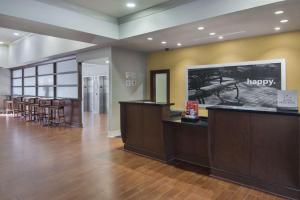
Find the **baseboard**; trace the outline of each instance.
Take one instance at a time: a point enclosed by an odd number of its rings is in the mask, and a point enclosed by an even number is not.
[[[115,130],[113,131],[108,131],[108,136],[109,138],[120,137],[121,135],[121,130]]]

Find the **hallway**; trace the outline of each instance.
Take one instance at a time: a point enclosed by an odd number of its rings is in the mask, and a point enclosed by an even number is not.
[[[19,119],[0,117],[0,200],[29,200],[83,199],[87,200],[94,199],[140,199],[223,199],[279,199],[273,196],[250,189],[208,177],[201,169],[189,166],[185,166],[180,163],[172,166],[123,151],[121,139],[108,139],[104,127],[90,125],[83,129],[77,128],[51,128],[43,127],[34,123],[26,123]]]

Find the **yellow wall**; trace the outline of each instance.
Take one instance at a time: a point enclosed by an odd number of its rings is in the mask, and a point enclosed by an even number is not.
[[[300,95],[300,31],[296,32],[292,32],[280,34],[264,36],[252,38],[222,42],[205,45],[184,48],[173,50],[167,52],[163,51],[151,53],[148,57],[147,82],[147,92],[148,98],[150,93],[150,86],[149,71],[151,70],[164,69],[170,69],[170,77],[171,81],[170,94],[171,102],[175,103],[174,109],[184,109],[185,103],[185,90],[186,84],[185,80],[186,70],[187,66],[214,64],[261,60],[278,59],[282,58],[286,59],[287,81],[287,89],[292,90],[297,90]],[[204,110],[202,113],[207,114]]]

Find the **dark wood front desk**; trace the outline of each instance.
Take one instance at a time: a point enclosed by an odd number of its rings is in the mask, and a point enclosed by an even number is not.
[[[156,104],[137,102],[121,102],[121,130],[125,149],[157,159],[168,162],[176,159],[197,165],[209,168],[211,176],[252,187],[275,194],[294,199],[300,199],[300,152],[299,113],[282,112],[266,110],[244,110],[222,107],[218,106],[209,108],[208,122],[202,121],[194,124],[181,122],[178,116],[171,116],[170,108],[170,104]]]

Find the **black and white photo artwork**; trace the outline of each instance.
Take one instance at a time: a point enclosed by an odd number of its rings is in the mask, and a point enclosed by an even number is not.
[[[225,65],[217,65],[199,66],[188,68],[187,75],[188,81],[187,90],[188,100],[195,100],[199,102],[200,106],[222,105],[231,106],[260,107],[273,108],[277,106],[277,91],[285,89],[285,64],[284,60],[278,60],[276,61],[266,61],[248,62]]]

